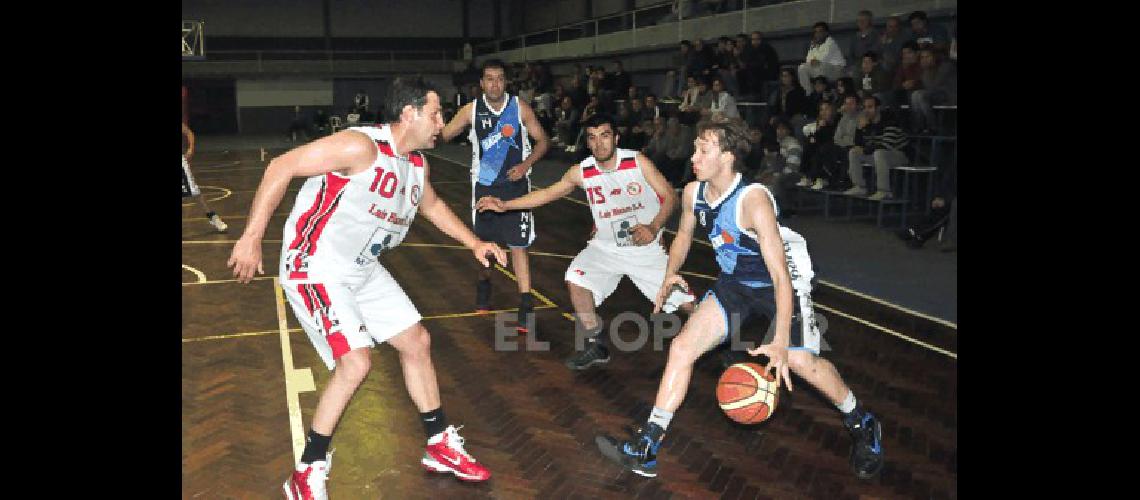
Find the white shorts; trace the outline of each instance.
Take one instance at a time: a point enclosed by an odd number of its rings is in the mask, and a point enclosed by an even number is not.
[[[422,317],[395,279],[383,266],[377,265],[375,269],[362,283],[348,284],[334,282],[284,281],[282,285],[287,299],[313,346],[330,371],[335,368],[335,361],[351,350],[382,343],[417,323]]]
[[[657,242],[645,248],[655,248],[655,250],[644,250],[639,246],[637,252],[626,252],[607,249],[591,239],[586,248],[581,251],[570,264],[565,274],[564,280],[591,291],[597,307],[615,290],[623,276],[628,276],[634,284],[651,302],[655,301],[664,281],[669,256]],[[682,302],[692,301],[695,297],[688,295]]]
[[[186,159],[185,155],[182,156],[182,197],[192,196],[196,196],[201,194],[200,190],[193,177]]]

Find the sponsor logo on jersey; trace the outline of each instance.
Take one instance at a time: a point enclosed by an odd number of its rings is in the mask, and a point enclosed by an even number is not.
[[[630,196],[636,196],[640,195],[642,191],[642,185],[638,182],[634,181],[627,185],[627,191]]]
[[[420,200],[421,192],[419,184],[412,186],[411,193],[411,201],[414,206],[418,205]]]

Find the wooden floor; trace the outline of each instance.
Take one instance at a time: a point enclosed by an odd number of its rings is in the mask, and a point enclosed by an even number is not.
[[[720,363],[709,355],[698,362],[686,400],[674,418],[660,456],[659,477],[647,480],[606,462],[592,442],[597,433],[625,434],[623,428],[648,416],[667,354],[647,347],[638,352],[616,353],[606,368],[575,374],[561,365],[572,349],[572,324],[563,314],[573,312],[562,277],[570,258],[583,247],[592,221],[582,205],[561,199],[536,211],[538,235],[531,261],[533,288],[551,303],[537,312],[537,339],[550,343],[549,351],[494,351],[494,316],[472,316],[477,262],[424,219],[415,222],[405,242],[382,259],[423,315],[433,341],[432,352],[448,422],[463,426],[468,450],[495,474],[487,483],[471,484],[424,472],[418,463],[424,443],[422,427],[405,389],[396,353],[384,344],[373,351],[373,370],[346,410],[333,440],[334,456],[329,491],[335,498],[957,498],[957,329],[828,287],[818,287],[814,295],[829,328],[823,337],[832,350],[826,353],[866,407],[881,416],[887,460],[880,478],[862,482],[850,472],[847,461],[850,440],[835,408],[801,379],[795,379],[796,393],[784,392],[779,409],[769,421],[756,427],[738,426],[722,415],[713,396]],[[194,163],[196,179],[230,227],[229,235],[214,234],[196,205],[183,204],[182,427],[182,498],[276,498],[294,459],[285,370],[310,369],[318,391],[330,377],[287,306],[283,334],[274,289],[282,226],[301,181],[296,180],[271,222],[263,250],[267,276],[245,286],[232,281],[224,264],[241,230],[264,166],[256,151],[200,153]],[[465,221],[471,197],[466,168],[429,155],[436,190]],[[599,310],[607,319],[624,310],[648,315],[652,307],[627,279]],[[717,274],[711,247],[695,243],[683,270],[704,275]],[[493,275],[495,308],[517,307],[517,288],[507,272]],[[303,391],[297,399],[306,431],[319,392]],[[701,294],[712,281],[691,275],[688,282]]]

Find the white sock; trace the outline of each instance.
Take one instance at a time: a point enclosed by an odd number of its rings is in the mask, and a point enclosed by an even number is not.
[[[848,394],[841,404],[836,405],[839,410],[844,414],[848,414],[856,408],[857,402],[856,398],[853,392],[850,388]]]
[[[654,406],[651,413],[648,422],[660,426],[663,430],[667,429],[670,422],[673,417],[673,413]]]

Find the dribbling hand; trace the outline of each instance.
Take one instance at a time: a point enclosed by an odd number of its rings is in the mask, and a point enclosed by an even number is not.
[[[769,373],[774,373],[777,387],[780,387],[782,380],[787,382],[787,386],[789,391],[793,390],[788,362],[788,352],[786,344],[782,345],[773,342],[748,351],[749,355],[756,356],[763,354],[770,358],[765,370]]]

